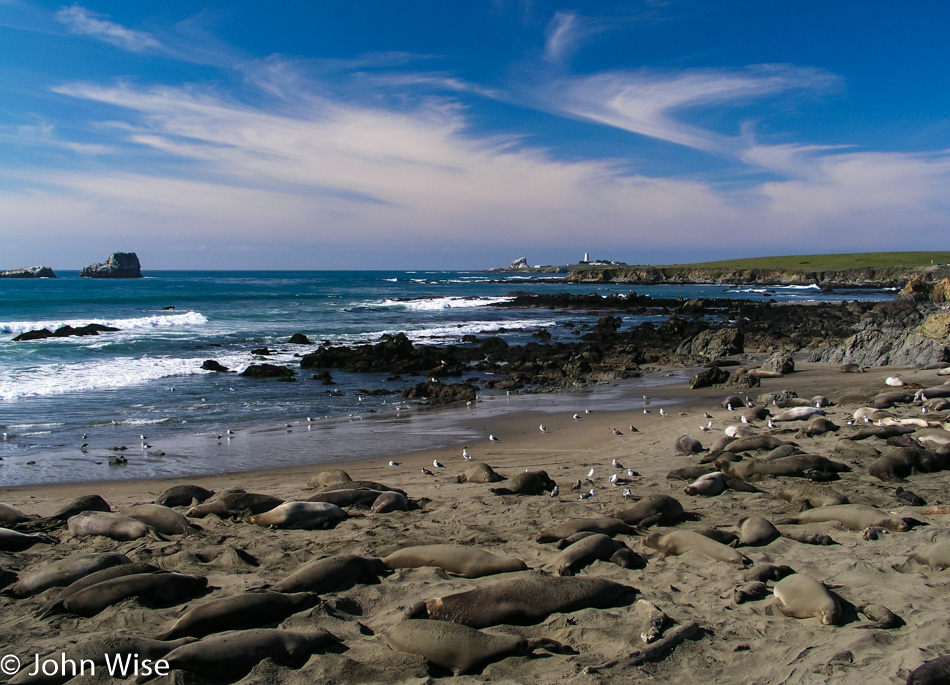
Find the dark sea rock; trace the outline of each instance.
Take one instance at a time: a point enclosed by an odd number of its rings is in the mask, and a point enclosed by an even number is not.
[[[294,333],[288,341],[288,344],[300,344],[304,345],[311,344],[310,339],[305,335],[301,333]]]
[[[36,266],[10,270],[0,271],[0,278],[55,278],[56,276],[51,267],[41,266]]]
[[[279,378],[277,379],[291,378],[295,375],[294,371],[288,368],[271,364],[255,364],[247,367],[240,375],[255,378]]]
[[[711,367],[700,372],[692,377],[689,382],[690,389],[698,389],[723,384],[729,381],[730,375],[728,371],[718,367]]]
[[[229,368],[224,366],[215,360],[207,360],[202,363],[201,368],[204,370],[219,372],[228,372]]]
[[[132,252],[128,253],[118,252],[110,255],[106,262],[86,266],[80,272],[80,277],[91,278],[142,278],[140,263],[136,253]]]
[[[13,338],[13,341],[25,341],[58,337],[97,335],[101,332],[114,332],[120,329],[99,324],[88,324],[81,327],[73,327],[68,325],[57,328],[54,332],[47,329],[39,329],[26,332]]]
[[[401,394],[402,398],[426,399],[430,405],[440,405],[463,401],[474,401],[476,397],[476,387],[470,383],[448,384],[443,384],[437,381],[430,380],[405,389]]]

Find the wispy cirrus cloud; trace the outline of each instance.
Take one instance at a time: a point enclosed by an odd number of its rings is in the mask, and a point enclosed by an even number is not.
[[[558,11],[547,25],[545,46],[542,57],[548,62],[557,65],[561,64],[569,58],[581,45],[584,40],[595,34],[607,29],[607,23],[569,11]]]
[[[120,48],[134,52],[141,52],[161,48],[161,43],[148,33],[131,29],[111,21],[99,14],[75,4],[69,7],[63,7],[54,15],[55,19],[65,25],[74,33],[80,35],[87,35]]]

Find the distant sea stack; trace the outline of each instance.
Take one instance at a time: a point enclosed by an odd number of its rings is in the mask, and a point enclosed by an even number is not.
[[[55,278],[56,276],[51,267],[41,266],[36,266],[12,270],[0,271],[0,278]]]
[[[87,266],[80,271],[80,277],[91,278],[141,278],[142,274],[138,257],[134,252],[130,253],[119,252],[111,254],[106,262]]]

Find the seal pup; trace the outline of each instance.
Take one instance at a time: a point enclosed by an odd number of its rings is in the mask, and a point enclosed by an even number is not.
[[[823,625],[834,625],[840,620],[841,614],[840,604],[835,596],[827,590],[824,584],[804,574],[794,573],[780,580],[773,588],[773,594],[776,600],[774,607],[786,617],[803,619],[817,617]]]
[[[674,442],[674,449],[678,454],[687,455],[697,454],[703,451],[703,447],[700,441],[688,435],[682,435]]]
[[[383,565],[390,570],[425,567],[437,567],[455,575],[467,578],[475,578],[494,574],[527,570],[527,566],[522,560],[511,557],[502,557],[475,547],[453,544],[437,544],[403,548],[381,559]]]

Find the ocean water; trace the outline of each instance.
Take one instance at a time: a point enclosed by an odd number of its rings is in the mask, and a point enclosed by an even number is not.
[[[422,380],[410,377],[388,382],[384,375],[331,372],[336,385],[327,387],[300,370],[298,357],[326,342],[351,345],[377,342],[382,334],[404,332],[417,343],[458,343],[464,335],[500,335],[512,343],[524,343],[543,328],[559,340],[575,335],[563,323],[594,323],[597,314],[492,307],[516,292],[628,293],[632,290],[657,298],[723,297],[807,301],[894,298],[894,291],[821,292],[817,287],[723,289],[718,286],[682,286],[564,285],[552,277],[489,274],[478,272],[231,272],[161,271],[133,280],[80,279],[77,272],[58,273],[56,279],[0,281],[0,485],[178,475],[253,468],[263,466],[250,448],[238,449],[236,436],[261,435],[291,426],[333,425],[351,441],[360,427],[339,425],[359,420],[387,430],[417,408],[394,395],[366,396],[362,391],[384,388],[396,391]],[[298,382],[288,383],[203,371],[200,364],[210,358],[236,371],[264,360],[251,352],[263,346],[274,352],[265,361],[296,368]],[[30,330],[93,323],[114,326],[118,332],[15,343],[13,337]],[[187,460],[152,456],[165,442],[191,438],[195,452]],[[316,461],[346,458],[348,451],[326,439],[310,458]],[[229,447],[226,464],[202,456],[202,442]],[[100,468],[119,445],[135,468]],[[288,338],[298,332],[309,336],[312,345],[288,345]],[[420,435],[439,431],[430,411]],[[635,326],[650,317],[624,317],[624,326]],[[399,445],[414,447],[410,436]],[[377,422],[387,416],[387,429]]]

